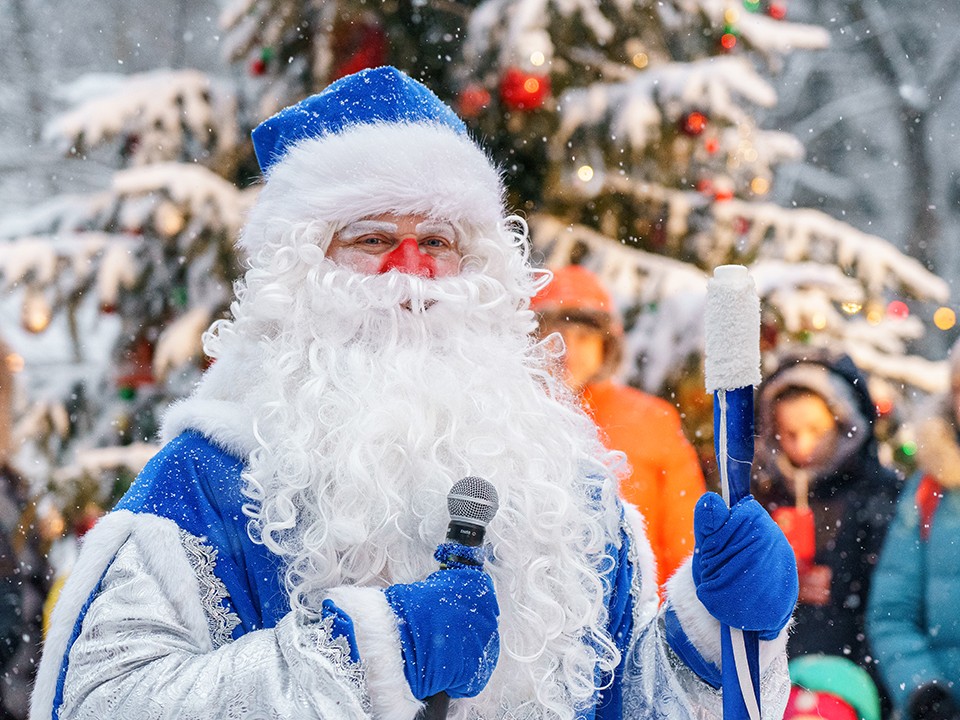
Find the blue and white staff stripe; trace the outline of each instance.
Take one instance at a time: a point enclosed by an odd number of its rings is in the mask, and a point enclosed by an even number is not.
[[[729,507],[750,493],[750,474],[754,450],[754,386],[760,383],[760,351],[759,347],[760,307],[754,283],[746,268],[739,265],[726,265],[715,268],[713,279],[708,280],[705,319],[705,390],[714,394],[714,426],[715,448],[722,485],[722,496]],[[760,720],[759,655],[759,637],[757,632],[722,625],[721,629],[723,720]]]

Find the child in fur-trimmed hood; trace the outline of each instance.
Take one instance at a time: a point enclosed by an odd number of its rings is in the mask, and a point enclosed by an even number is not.
[[[880,463],[873,424],[877,414],[865,375],[848,356],[812,349],[801,355],[785,357],[759,387],[757,405],[758,449],[756,457],[754,494],[784,530],[798,557],[800,595],[787,651],[791,659],[816,653],[845,657],[875,673],[872,654],[865,640],[865,607],[872,577],[883,540],[894,511],[900,481],[894,471]]]

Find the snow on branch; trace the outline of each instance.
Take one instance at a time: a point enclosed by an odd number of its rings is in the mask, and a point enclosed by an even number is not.
[[[750,46],[767,55],[784,55],[795,50],[813,50],[826,48],[830,42],[830,35],[825,28],[813,25],[785,22],[757,13],[743,12],[740,16],[738,26],[742,37]]]
[[[641,151],[660,138],[660,126],[665,122],[675,122],[685,112],[696,109],[716,119],[732,124],[753,122],[742,106],[741,99],[767,108],[776,102],[776,94],[771,85],[758,74],[748,59],[738,55],[684,63],[670,63],[639,72],[630,81],[614,83],[598,83],[564,92],[559,99],[560,125],[554,141],[561,147],[576,131],[608,125],[611,135],[636,151]]]
[[[179,163],[158,163],[150,165],[122,170],[114,175],[112,183],[114,192],[120,197],[142,197],[161,192],[170,198],[182,209],[192,216],[201,216],[206,224],[221,228],[231,235],[236,235],[242,226],[244,214],[251,204],[256,193],[240,191],[237,187],[202,165]]]
[[[76,194],[56,196],[47,201],[27,209],[0,217],[0,238],[18,238],[30,235],[52,234],[63,231],[71,231],[101,225],[100,221],[112,215],[115,199],[110,191],[84,195]]]
[[[120,81],[105,83],[101,80],[97,82],[104,90],[82,100],[78,106],[54,119],[45,129],[45,136],[66,150],[71,148],[80,155],[89,148],[114,139],[123,138],[131,165],[168,160],[184,155],[192,144],[195,155],[203,149],[219,153],[231,149],[237,142],[235,99],[203,73],[193,70],[158,70],[124,77]],[[64,92],[69,98],[81,95],[76,89],[68,87]]]
[[[551,23],[576,23],[577,27],[591,34],[600,47],[606,46],[613,41],[620,17],[609,18],[605,15],[601,4],[593,0],[486,0],[471,13],[464,48],[464,57],[482,57],[495,47],[497,51],[497,63],[500,68],[526,64],[534,52],[542,53],[547,64],[554,57],[555,48],[549,29]],[[629,8],[621,6],[618,10],[621,16],[628,14]],[[584,41],[583,46],[592,44]]]
[[[153,359],[153,370],[158,378],[163,379],[169,371],[199,356],[202,351],[202,334],[210,325],[214,312],[212,308],[205,306],[199,306],[189,310],[166,327],[158,340]]]
[[[110,305],[115,303],[121,288],[131,289],[136,281],[139,272],[132,252],[138,241],[130,236],[109,234],[100,232],[68,233],[52,236],[28,236],[0,243],[0,274],[3,290],[9,291],[22,284],[44,287],[59,284],[83,285],[91,273],[96,273],[96,284],[99,302]],[[73,273],[63,272],[69,267]]]
[[[129,445],[78,450],[74,463],[57,468],[53,474],[54,484],[63,485],[88,477],[99,478],[108,472],[112,473],[120,469],[127,469],[133,474],[138,473],[155,454],[159,449],[159,445],[149,443],[137,442]]]
[[[916,259],[904,254],[886,240],[863,232],[818,210],[784,208],[771,203],[758,203],[733,200],[711,205],[719,227],[730,228],[737,217],[747,220],[750,224],[744,246],[737,249],[745,254],[755,248],[759,258],[791,261],[812,260],[820,262],[834,262],[846,272],[853,274],[863,285],[868,295],[879,296],[886,289],[905,292],[917,298],[944,302],[949,298],[950,290],[946,281],[930,272]],[[739,242],[734,232],[717,232],[715,242],[733,247]]]

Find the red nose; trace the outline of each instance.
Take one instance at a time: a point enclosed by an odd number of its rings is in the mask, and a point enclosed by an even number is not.
[[[431,278],[435,277],[436,267],[436,261],[432,256],[422,253],[416,240],[411,237],[403,239],[396,248],[384,256],[379,273],[385,273],[391,270],[395,270],[404,273]]]

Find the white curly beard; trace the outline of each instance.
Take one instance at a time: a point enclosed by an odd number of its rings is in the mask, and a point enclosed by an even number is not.
[[[252,417],[258,446],[251,452],[246,474],[254,538],[288,560],[286,580],[292,607],[308,611],[327,588],[343,585],[382,585],[419,580],[437,568],[431,554],[444,537],[447,523],[446,496],[454,481],[471,474],[487,477],[497,489],[502,506],[486,532],[495,560],[488,564],[501,608],[501,660],[490,684],[469,710],[491,718],[509,707],[515,716],[572,718],[576,708],[593,694],[597,664],[610,670],[620,660],[605,630],[606,612],[596,568],[607,544],[619,538],[615,477],[592,424],[546,370],[549,353],[532,340],[533,314],[520,308],[522,295],[478,272],[435,281],[393,273],[363,277],[312,255],[280,272],[249,272],[232,320],[207,339],[222,376],[231,363],[243,368],[241,401]]]

